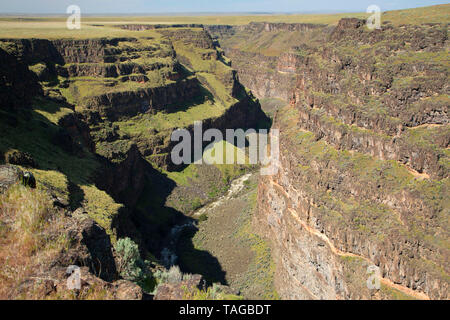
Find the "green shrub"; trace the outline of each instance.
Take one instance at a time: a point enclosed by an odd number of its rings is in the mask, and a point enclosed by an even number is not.
[[[143,266],[145,269],[145,264],[142,260],[140,256],[138,245],[129,238],[124,238],[118,240],[115,247],[118,262],[117,265],[118,271],[121,277],[127,280],[132,281],[140,281],[145,278],[145,274],[143,270]]]
[[[163,271],[157,270],[154,274],[154,278],[157,280],[158,284],[170,283],[173,284],[188,280],[190,279],[191,275],[189,274],[183,274],[178,266],[173,266],[168,269],[169,270]]]

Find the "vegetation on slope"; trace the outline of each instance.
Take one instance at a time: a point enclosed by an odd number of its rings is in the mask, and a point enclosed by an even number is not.
[[[159,263],[149,251],[159,255],[158,249],[162,241],[181,214],[172,208],[166,206],[165,199],[176,185],[168,176],[179,176],[178,182],[190,186],[191,181],[185,178],[183,172],[162,174],[155,170],[140,171],[126,166],[145,166],[139,163],[139,152],[133,153],[133,143],[161,138],[164,144],[174,128],[191,126],[193,121],[220,117],[234,103],[239,101],[227,93],[217,97],[220,80],[215,80],[215,70],[220,68],[223,62],[215,61],[211,70],[203,70],[214,82],[215,93],[211,93],[199,83],[195,85],[195,70],[188,71],[177,61],[171,42],[166,36],[158,33],[144,32],[139,38],[107,39],[94,39],[87,42],[55,42],[51,45],[79,46],[81,51],[90,49],[92,56],[65,55],[66,61],[77,61],[68,63],[50,61],[44,56],[28,56],[20,42],[3,41],[1,46],[10,54],[30,64],[30,71],[36,75],[44,94],[33,99],[30,106],[23,105],[15,112],[8,106],[2,107],[0,148],[1,162],[14,161],[22,165],[36,177],[38,189],[57,198],[51,204],[57,203],[66,210],[91,217],[100,227],[104,227],[111,241],[116,244],[115,252],[119,257],[137,246],[124,245],[123,234],[130,234],[139,242],[141,254],[146,257],[150,257],[153,265]],[[112,99],[135,95],[139,100],[142,89],[150,93],[150,97],[156,99],[158,109],[148,113],[138,109],[137,115],[122,114],[119,121],[108,108],[114,107],[114,103],[108,106],[103,97]],[[226,168],[211,167],[211,184],[205,187],[205,196],[199,201],[193,198],[191,208],[180,207],[187,212],[216,197],[225,190],[231,178],[243,172],[231,166]],[[141,191],[140,182],[126,181],[125,176],[118,177],[130,185],[119,195],[111,186],[111,169],[127,174],[126,170],[131,169],[144,180]],[[120,276],[138,283],[148,292],[152,291],[151,277],[131,276],[137,274],[136,263],[128,267],[122,265],[117,260]],[[198,87],[191,88],[193,97],[181,102],[170,100],[180,92],[164,93],[170,85],[182,85],[188,81]],[[149,232],[144,239],[134,224],[137,219],[144,229],[149,227],[156,232]],[[113,298],[116,293],[109,292],[100,286],[105,298]],[[132,188],[138,188],[133,190],[135,200],[123,197]],[[25,281],[27,276],[34,276],[28,273],[16,281]],[[146,262],[139,267],[143,270],[149,268]],[[100,118],[93,106],[101,108]],[[205,289],[208,298],[216,295]],[[206,179],[199,179],[196,183],[202,184]],[[152,157],[147,152],[147,158],[151,163]],[[84,59],[95,62],[76,62]],[[195,296],[204,294],[191,292]],[[67,234],[60,228],[61,235]],[[44,252],[44,247],[36,250]],[[12,266],[7,262],[4,267]]]
[[[325,224],[332,225],[335,230],[349,229],[374,243],[378,243],[381,248],[383,243],[392,241],[392,237],[400,237],[413,241],[418,241],[424,246],[432,248],[433,255],[425,257],[415,257],[408,262],[421,270],[425,270],[444,281],[447,277],[440,267],[445,265],[445,253],[448,248],[448,206],[446,194],[449,187],[449,178],[440,180],[422,179],[403,166],[392,160],[381,160],[363,153],[338,150],[322,140],[318,140],[313,133],[298,130],[298,110],[289,105],[280,111],[277,118],[286,138],[289,142],[284,148],[288,146],[290,152],[295,151],[299,160],[298,168],[292,169],[309,182],[301,187],[313,197],[313,201]],[[391,197],[393,202],[396,194],[409,198],[414,208],[423,206],[424,212],[419,214],[411,209],[399,207],[395,208],[380,201],[385,197]],[[351,189],[347,183],[344,177],[351,177]],[[373,197],[375,190],[379,195],[377,199]],[[342,176],[340,181],[336,176],[337,172]],[[320,170],[320,178],[317,177],[317,170]],[[322,180],[329,182],[323,186]]]
[[[278,296],[274,288],[274,275],[275,267],[267,241],[258,234],[252,221],[256,210],[256,199],[258,175],[254,174],[244,182],[243,190],[234,195],[228,200],[206,210],[199,218],[198,231],[186,230],[179,244],[179,260],[181,268],[193,273],[201,273],[205,275],[207,282],[220,282],[229,286],[240,293],[245,299],[277,299]],[[207,253],[211,253],[217,260],[209,257]],[[196,233],[191,241],[192,233]],[[214,265],[220,265],[219,269]]]

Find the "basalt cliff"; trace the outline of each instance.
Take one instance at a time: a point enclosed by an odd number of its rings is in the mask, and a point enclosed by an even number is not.
[[[185,179],[183,170],[170,161],[170,152],[175,143],[170,140],[172,131],[181,128],[192,130],[194,121],[203,121],[203,130],[254,127],[268,122],[258,102],[240,83],[236,73],[224,60],[223,52],[202,27],[179,25],[162,27],[138,37],[77,39],[1,39],[0,44],[1,78],[0,103],[1,120],[0,165],[2,246],[1,298],[39,298],[133,299],[150,298],[159,281],[154,276],[159,271],[162,279],[183,277],[179,269],[167,274],[162,251],[176,223],[194,223],[185,214],[220,195],[235,174],[213,167],[190,167],[187,171],[197,174],[188,179],[188,183],[179,183],[177,179]],[[67,290],[68,265],[81,266],[82,286],[77,292]],[[201,287],[200,275],[192,288]]]
[[[280,160],[278,174],[260,177],[257,221],[262,233],[272,240],[276,269],[275,286],[283,299],[397,299],[401,298],[448,299],[449,248],[448,199],[448,148],[450,141],[448,110],[448,25],[438,24],[394,26],[387,22],[378,30],[367,30],[364,20],[342,19],[336,27],[300,25],[257,24],[243,28],[229,27],[212,28],[212,32],[221,42],[227,55],[231,57],[243,83],[261,98],[274,97],[286,100],[286,106],[276,111],[272,129],[280,129]],[[380,287],[368,285],[374,270],[379,272]],[[268,40],[285,44],[273,50]],[[244,35],[250,39],[243,44]]]

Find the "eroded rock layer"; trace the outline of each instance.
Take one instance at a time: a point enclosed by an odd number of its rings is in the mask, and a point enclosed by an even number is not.
[[[299,48],[295,69],[297,80],[290,104],[276,114],[273,128],[280,129],[280,166],[277,175],[262,177],[259,188],[259,221],[273,243],[277,272],[277,290],[286,299],[382,299],[389,298],[448,299],[449,249],[448,164],[449,127],[448,110],[448,25],[395,26],[385,25],[382,30],[368,31],[361,20],[344,18],[328,36],[329,41],[318,46]],[[381,288],[373,290],[367,284],[369,266],[379,267],[381,277]]]
[[[141,37],[86,39],[0,39],[0,59],[3,66],[0,77],[0,163],[5,163],[0,176],[0,222],[2,226],[1,281],[0,296],[7,298],[57,298],[142,299],[144,290],[148,295],[153,289],[151,268],[157,268],[166,237],[170,239],[172,226],[193,221],[184,215],[220,194],[231,180],[230,172],[213,167],[206,170],[200,187],[190,185],[182,172],[168,172],[175,168],[170,156],[174,143],[170,138],[174,129],[185,128],[192,131],[194,121],[203,121],[204,130],[211,128],[221,129],[253,127],[266,120],[258,102],[239,82],[236,71],[229,66],[223,53],[203,27],[194,24],[146,29],[123,26],[143,32]],[[34,238],[33,250],[27,250],[27,242],[15,244],[23,214],[28,214],[27,208],[11,211],[22,196],[33,209],[30,215],[39,225],[27,231]],[[82,291],[72,294],[65,286],[65,268],[72,264],[82,266]],[[133,260],[140,265],[131,276],[124,266],[119,242],[135,251]],[[188,199],[189,194],[168,203],[180,180],[188,190],[195,189],[197,198]],[[12,164],[20,166],[28,171],[20,174]],[[186,170],[194,174],[198,168],[191,167]],[[22,180],[28,188],[17,186]]]

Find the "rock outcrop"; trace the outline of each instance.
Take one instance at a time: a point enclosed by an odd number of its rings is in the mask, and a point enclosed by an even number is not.
[[[257,98],[261,99],[266,98],[279,98],[288,102],[292,95],[292,91],[295,86],[296,80],[295,67],[296,63],[292,56],[287,53],[279,57],[270,57],[255,53],[244,52],[237,49],[231,49],[225,48],[225,53],[232,61],[232,65],[238,72],[240,80],[246,87],[250,88]]]
[[[11,126],[23,128],[26,116],[31,121],[37,138],[35,146],[14,136],[9,125],[4,128],[6,145],[2,149],[2,160],[33,168],[39,189],[49,190],[55,210],[64,211],[63,227],[58,226],[61,236],[67,235],[71,241],[67,249],[39,270],[27,275],[18,292],[10,292],[11,297],[39,287],[37,296],[51,298],[74,293],[76,298],[139,299],[143,297],[142,290],[137,285],[121,279],[115,263],[112,245],[119,238],[129,237],[139,244],[141,256],[159,257],[164,240],[175,223],[184,218],[181,213],[166,205],[166,199],[175,187],[175,183],[153,167],[169,170],[176,169],[169,156],[175,143],[169,140],[172,131],[181,127],[192,131],[194,120],[202,120],[204,130],[211,128],[227,129],[255,127],[267,120],[258,102],[240,83],[236,71],[231,68],[223,52],[203,26],[144,26],[128,25],[121,28],[137,31],[154,30],[154,38],[143,32],[143,37],[96,39],[1,39],[0,44],[4,49],[5,63],[11,64],[15,73],[5,74],[5,79],[17,88],[17,105],[31,104],[28,113],[11,117]],[[67,291],[65,287],[66,276],[64,266],[82,265],[82,288],[77,292]],[[14,173],[6,174],[1,185],[3,191],[18,180]],[[28,74],[30,92],[18,82]],[[178,299],[184,295],[180,286],[174,294]],[[47,157],[46,153],[56,154],[54,159]],[[221,179],[221,172],[215,168],[218,173],[216,179]]]
[[[59,195],[52,194],[53,190],[32,190],[25,186],[18,185],[24,175],[18,167],[10,165],[1,165],[0,170],[0,195],[2,199],[0,222],[4,228],[2,244],[4,250],[13,250],[11,243],[9,239],[20,219],[24,219],[23,210],[27,210],[30,217],[40,214],[46,214],[47,222],[40,225],[35,224],[33,228],[39,228],[39,235],[33,234],[36,248],[28,252],[23,247],[23,238],[16,239],[13,253],[18,262],[2,259],[2,263],[11,266],[19,262],[22,271],[12,271],[11,275],[16,274],[14,287],[7,288],[11,283],[10,275],[1,278],[5,281],[0,289],[2,298],[14,299],[19,297],[27,299],[83,298],[106,299],[142,299],[142,289],[129,281],[119,280],[110,237],[100,225],[88,216],[87,212],[80,209],[71,211],[56,202],[50,202]],[[72,288],[68,287],[69,265],[78,269],[80,278],[79,288]],[[40,208],[33,208],[27,197],[39,197]],[[21,197],[22,203],[14,203],[15,197]],[[40,237],[45,238],[44,246],[38,241]],[[31,231],[25,228],[21,232],[26,233]]]
[[[0,109],[15,110],[29,107],[32,98],[43,91],[38,83],[38,77],[28,69],[27,65],[23,60],[4,50],[0,46],[0,62],[3,67],[0,71]]]
[[[237,69],[242,84],[251,89],[257,98],[277,98],[287,101],[291,99],[292,91],[295,86],[297,67],[302,58],[299,46],[313,43],[317,37],[321,38],[329,32],[329,28],[325,25],[315,24],[289,23],[277,23],[255,22],[241,26],[206,26],[207,30],[219,41],[224,50],[227,57],[231,59],[233,68]],[[242,42],[244,38],[248,42]]]
[[[20,182],[23,178],[23,171],[18,168],[17,166],[11,165],[3,165],[1,166],[0,167],[0,192],[4,192],[5,191],[11,186],[15,184]]]
[[[141,89],[131,91],[113,92],[88,98],[85,102],[87,112],[96,114],[101,117],[105,117],[112,121],[118,120],[122,117],[131,117],[141,113],[150,112],[155,112],[164,110],[171,111],[170,106],[192,100],[200,94],[200,87],[197,79],[186,79],[175,83],[160,87]]]
[[[448,299],[448,231],[446,197],[448,185],[448,160],[445,150],[448,146],[448,72],[441,58],[448,45],[445,25],[406,26],[399,28],[388,26],[372,32],[364,29],[364,21],[344,18],[329,36],[330,42],[314,48],[303,48],[300,59],[295,64],[297,82],[290,105],[277,112],[273,128],[281,130],[280,149],[281,157],[278,174],[261,178],[259,189],[259,223],[272,241],[277,269],[276,286],[282,297],[292,299],[386,299],[410,297],[421,299]],[[367,284],[370,268],[379,268],[381,287],[372,291]]]
[[[183,299],[189,291],[197,289],[203,289],[203,280],[201,275],[192,275],[188,280],[184,280],[176,283],[166,283],[159,286],[153,300],[183,300]]]

